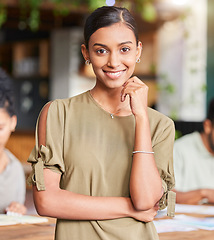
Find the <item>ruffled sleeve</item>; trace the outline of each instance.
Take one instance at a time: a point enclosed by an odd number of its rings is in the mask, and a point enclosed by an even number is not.
[[[174,216],[175,206],[175,202],[176,194],[172,191],[170,191],[174,188],[175,184],[174,176],[173,161],[173,149],[175,133],[174,124],[172,120],[166,117],[159,122],[159,125],[154,134],[153,139],[153,150],[155,153],[155,159],[159,173],[161,177],[162,181],[162,186],[164,190],[164,193],[159,203],[160,209],[160,210],[166,208],[167,206],[167,215],[170,216]]]
[[[48,110],[46,126],[46,146],[41,145],[40,147],[38,144],[38,126],[40,115],[37,120],[35,136],[36,136],[36,143],[34,148],[29,156],[28,161],[32,166],[32,171],[30,175],[27,180],[28,184],[33,184],[37,186],[38,191],[45,190],[43,170],[45,168],[51,169],[51,170],[60,174],[64,173],[65,169],[63,158],[63,147],[64,125],[64,115],[63,106],[60,106],[57,100],[52,102]]]

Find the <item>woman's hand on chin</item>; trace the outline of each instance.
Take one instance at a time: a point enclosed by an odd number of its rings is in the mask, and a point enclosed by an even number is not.
[[[146,112],[147,114],[148,98],[148,90],[149,90],[148,86],[135,76],[126,81],[121,92],[121,100],[123,103],[128,96],[129,96],[130,100],[130,105],[132,112],[135,116],[144,116]]]

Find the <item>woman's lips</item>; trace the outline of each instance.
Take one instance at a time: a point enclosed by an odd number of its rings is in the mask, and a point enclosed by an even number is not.
[[[103,70],[106,75],[110,78],[112,79],[116,79],[120,77],[123,73],[125,70],[115,71],[105,71]]]

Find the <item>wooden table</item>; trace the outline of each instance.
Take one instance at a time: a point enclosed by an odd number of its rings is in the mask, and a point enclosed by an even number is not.
[[[0,226],[0,240],[54,240],[55,223],[55,219],[49,218],[49,222],[37,224],[22,224],[7,226]],[[198,230],[197,231],[183,232],[179,232],[161,233],[159,234],[160,240],[213,240],[214,238],[214,231]]]
[[[160,233],[159,236],[160,240],[213,240],[214,238],[214,231],[198,230],[197,231],[183,232],[178,232],[164,233]]]
[[[172,232],[160,233],[159,236],[160,240],[214,240],[214,231],[209,230],[205,230],[199,229],[200,230],[185,232]],[[203,218],[207,217],[211,217],[210,215],[206,215],[190,213],[185,213],[185,215],[195,217],[199,217]]]
[[[0,226],[0,240],[54,240],[55,223],[55,219],[49,218],[48,217],[48,222],[43,223],[31,224],[21,224],[6,226]]]

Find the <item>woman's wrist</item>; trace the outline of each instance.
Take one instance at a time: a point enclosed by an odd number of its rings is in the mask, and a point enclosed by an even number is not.
[[[133,205],[131,199],[132,198],[127,198],[129,197],[125,198],[125,200],[126,204],[124,210],[124,217],[132,217],[133,211]]]
[[[150,125],[149,121],[148,116],[138,116],[136,117],[135,126],[135,142],[134,151],[144,151],[153,152],[151,144],[151,140]]]
[[[144,120],[142,121],[148,120],[148,112],[147,111],[143,111],[145,112],[134,114],[134,116],[136,121],[141,121]]]

